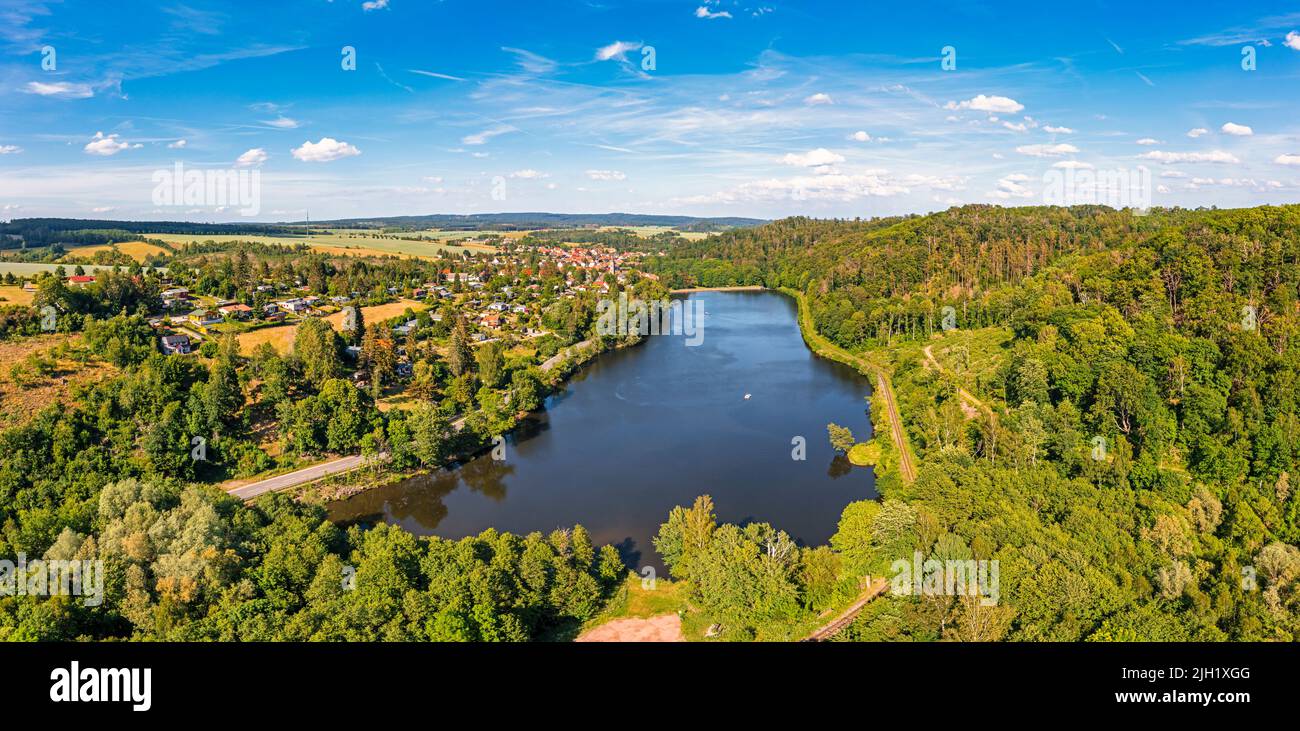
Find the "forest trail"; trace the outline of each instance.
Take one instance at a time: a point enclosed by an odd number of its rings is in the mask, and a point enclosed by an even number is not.
[[[958,395],[964,402],[963,406],[969,405],[983,412],[996,424],[997,418],[991,407],[961,386],[957,386]],[[927,366],[942,374],[952,375],[939,363],[933,354],[931,345],[925,345],[922,350],[927,362]]]

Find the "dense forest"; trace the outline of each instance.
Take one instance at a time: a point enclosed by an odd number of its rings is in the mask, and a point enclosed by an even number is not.
[[[993,606],[959,596],[887,596],[871,602],[840,640],[1300,640],[1300,500],[1292,486],[1300,461],[1300,233],[1300,207],[1153,211],[1146,216],[1099,207],[1009,209],[972,205],[931,215],[860,221],[792,219],[674,244],[651,265],[664,286],[760,284],[794,293],[807,302],[816,330],[841,347],[887,365],[920,474],[910,482],[890,467],[893,445],[884,439],[877,485],[883,499],[849,504],[828,546],[800,546],[776,524],[719,525],[707,496],[671,512],[654,542],[665,564],[721,639],[796,639],[901,559],[998,561],[999,599]],[[85,348],[117,366],[119,375],[81,388],[76,403],[0,433],[0,555],[102,559],[110,569],[105,611],[83,607],[75,598],[0,597],[0,639],[532,639],[562,637],[601,611],[627,573],[613,548],[593,546],[583,529],[520,537],[491,532],[465,540],[418,539],[395,527],[337,529],[318,509],[275,495],[246,506],[202,482],[265,470],[269,458],[246,437],[253,425],[274,422],[291,454],[387,449],[400,467],[435,464],[457,446],[447,428],[452,415],[474,408],[465,439],[483,440],[513,419],[501,396],[536,404],[543,388],[531,363],[506,362],[495,349],[471,355],[449,317],[436,333],[456,343],[447,358],[423,355],[416,386],[430,403],[408,412],[380,413],[371,395],[339,377],[340,334],[306,325],[287,356],[265,347],[245,358],[228,343],[214,343],[202,362],[155,354],[139,310],[159,286],[153,273],[136,268],[75,291],[48,277],[36,296],[66,312],[59,325],[84,332]],[[293,251],[272,259],[240,244],[185,250],[186,285],[219,295],[234,283],[266,275],[299,279],[315,292],[373,291],[389,280],[420,282],[436,267],[478,272],[480,261],[340,261]],[[590,335],[592,302],[555,303],[545,322],[567,343]],[[208,436],[209,463],[188,459],[191,433]],[[13,310],[10,333],[20,338],[36,325]],[[877,434],[890,433],[879,403],[871,403]]]
[[[124,221],[48,218],[29,218],[0,223],[0,248],[29,248],[56,244],[95,245],[137,240],[142,233],[212,234],[279,235],[301,235],[301,230],[276,224],[223,224],[157,221]]]
[[[1300,458],[1300,206],[1223,210],[1156,210],[1145,216],[1100,207],[1011,209],[971,205],[934,215],[866,221],[824,221],[796,218],[680,244],[655,267],[668,286],[761,284],[796,291],[807,299],[818,331],[846,349],[877,354],[890,363],[909,439],[921,460],[920,476],[911,484],[888,470],[877,482],[885,502],[850,504],[833,541],[842,577],[887,574],[892,561],[912,555],[999,560],[1002,602],[996,607],[895,596],[871,604],[845,635],[861,639],[1156,640],[1300,639],[1300,502],[1291,486]],[[919,346],[948,343],[961,335],[997,346],[978,353],[959,345],[956,370],[928,368]],[[966,408],[958,388],[971,389],[988,409]]]
[[[52,360],[100,363],[108,376],[76,387],[69,403],[49,405],[27,421],[0,431],[0,558],[102,560],[107,581],[104,604],[86,607],[79,596],[15,596],[13,590],[0,591],[0,641],[97,639],[246,640],[518,640],[566,636],[602,609],[627,572],[614,548],[594,546],[582,527],[517,537],[492,531],[459,541],[417,538],[398,528],[336,529],[322,510],[278,495],[249,506],[213,485],[333,454],[386,454],[395,472],[432,468],[482,448],[540,402],[572,366],[569,359],[544,374],[536,364],[565,345],[594,337],[595,305],[590,297],[543,300],[540,318],[552,334],[539,339],[534,360],[509,356],[499,342],[471,349],[464,319],[452,304],[411,315],[420,325],[399,342],[390,335],[393,322],[369,322],[339,333],[318,317],[302,321],[287,354],[265,344],[242,354],[233,335],[207,339],[197,359],[162,355],[146,317],[167,285],[264,304],[255,281],[297,281],[319,295],[358,292],[358,302],[386,301],[390,285],[419,286],[443,270],[488,272],[483,259],[451,257],[434,261],[334,257],[246,242],[189,245],[178,251],[165,285],[162,272],[141,267],[101,271],[90,285],[68,286],[61,274],[37,277],[33,306],[0,308],[0,339],[16,340],[45,332],[39,311],[57,312],[54,332],[78,335],[52,351],[6,365],[14,379],[48,379]],[[414,366],[408,389],[420,401],[412,408],[381,412],[374,401],[381,384],[392,377],[395,348],[402,347]],[[344,345],[355,344],[372,383],[364,390],[349,380]],[[487,280],[489,294],[517,282],[508,269]],[[273,456],[265,451],[267,431],[283,451]],[[595,337],[601,347],[613,347],[615,339]],[[450,425],[457,416],[466,417],[460,431]],[[0,570],[0,585],[15,577]]]

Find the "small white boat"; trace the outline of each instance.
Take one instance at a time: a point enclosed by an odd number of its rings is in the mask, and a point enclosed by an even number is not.
[[[744,396],[745,401],[746,400],[748,400],[751,398],[751,394],[750,393],[746,393]]]

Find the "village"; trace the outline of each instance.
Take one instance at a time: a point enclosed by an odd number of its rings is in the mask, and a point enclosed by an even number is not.
[[[283,278],[268,268],[232,294],[228,290],[220,297],[204,288],[197,269],[177,265],[159,272],[160,293],[148,316],[160,352],[173,357],[203,352],[210,356],[221,336],[234,335],[246,356],[260,343],[270,343],[284,355],[291,349],[297,327],[306,320],[320,318],[344,335],[358,323],[382,323],[392,343],[412,343],[446,335],[454,319],[463,323],[471,346],[500,341],[508,347],[556,334],[546,324],[545,311],[552,304],[584,295],[597,299],[627,285],[632,272],[635,279],[656,280],[654,275],[636,270],[646,254],[598,246],[515,244],[492,253],[428,263],[420,278],[395,279],[370,290],[337,292],[312,282],[303,274]],[[398,380],[409,379],[414,371],[412,355],[406,345],[395,345],[394,374]],[[69,289],[93,285],[99,272],[86,273],[80,268],[63,279]],[[361,346],[354,338],[343,350],[345,362],[360,366]],[[355,384],[366,387],[368,373],[359,366],[350,373]],[[23,289],[35,293],[36,281],[26,281]]]

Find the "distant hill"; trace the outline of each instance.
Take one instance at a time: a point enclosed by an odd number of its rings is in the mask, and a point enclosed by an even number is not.
[[[444,214],[344,219],[313,221],[312,224],[337,228],[386,228],[466,230],[483,229],[507,230],[609,226],[664,226],[696,231],[709,231],[760,225],[767,222],[761,219],[734,217],[707,218],[684,216],[617,213],[593,214],[576,214],[532,212],[460,215]],[[306,224],[300,220],[294,224]]]
[[[291,235],[302,234],[301,230],[281,224],[238,223],[228,224],[164,221],[132,221],[50,218],[19,218],[5,223],[0,221],[0,249],[16,248],[25,244],[30,247],[54,244],[101,245],[138,239],[143,233],[166,233],[220,235],[225,234]]]
[[[491,230],[570,229],[609,226],[663,226],[688,231],[708,233],[757,226],[768,222],[761,219],[733,217],[703,218],[699,217],[618,213],[598,214],[570,214],[535,212],[457,215],[451,214],[344,219],[312,221],[311,226],[338,228],[357,228],[473,230]],[[170,221],[130,221],[62,218],[16,218],[6,223],[0,221],[0,249],[18,247],[25,241],[27,246],[41,246],[55,243],[95,245],[131,240],[145,233],[163,233],[225,235],[241,234],[301,236],[306,221],[279,223],[213,223]]]

